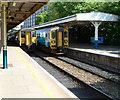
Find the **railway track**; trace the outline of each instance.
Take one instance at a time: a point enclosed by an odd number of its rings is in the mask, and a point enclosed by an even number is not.
[[[120,78],[119,74],[115,73],[116,72],[107,71],[97,67],[84,63],[74,59],[70,58],[66,56],[55,56],[55,58],[56,58],[70,64],[76,67],[84,70],[94,74],[101,77],[114,82],[117,84],[120,84]]]
[[[57,59],[55,58],[57,57],[52,57],[48,55],[43,53],[44,52],[39,52],[37,51],[36,53],[32,54],[32,55],[31,57],[39,63],[40,62],[41,60],[39,59],[44,59],[45,61],[46,62],[55,67],[51,69],[49,68],[51,67],[45,67],[49,65],[42,65],[44,68],[56,78],[70,90],[77,96],[81,99],[81,96],[83,100],[86,98],[83,96],[84,92],[86,97],[87,96],[89,98],[96,99],[97,96],[97,99],[98,100],[98,98],[102,98],[103,99],[101,100],[105,100],[103,98],[106,100],[112,100],[112,97],[106,94],[100,90],[96,88],[92,85],[83,80],[81,80],[81,79],[77,77],[69,71],[66,70],[55,63],[56,61],[51,58]],[[75,80],[80,84],[76,86],[78,87],[77,88],[75,87],[71,87],[76,85],[74,85],[74,84],[69,87],[69,86],[71,83],[72,82],[67,82],[66,84],[66,77],[64,81],[65,74],[63,77],[59,77],[62,76],[58,74],[58,71],[50,71],[53,70],[56,68],[57,68],[57,70],[59,69],[63,73],[68,75],[67,77],[69,76],[73,78],[72,84]],[[82,92],[80,87],[81,85],[81,83],[83,87],[84,85],[84,89],[82,86]],[[58,61],[58,62],[62,64],[63,68],[64,66],[64,64]],[[92,90],[92,95],[91,92],[88,93],[88,91],[90,91]],[[40,64],[44,64],[42,63],[40,63]],[[55,74],[57,73],[58,75]],[[88,96],[86,95],[89,94]],[[66,63],[65,61],[64,63]],[[89,89],[88,88],[89,86]]]

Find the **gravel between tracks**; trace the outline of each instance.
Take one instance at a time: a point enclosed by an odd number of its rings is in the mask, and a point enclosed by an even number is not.
[[[115,82],[120,84],[120,76],[118,74],[114,74],[110,72],[106,71],[94,66],[87,64],[81,62],[70,58],[68,57],[64,57],[60,56],[62,57],[58,56],[58,58],[70,63],[80,68],[87,70],[96,74],[104,77]]]
[[[74,66],[63,61],[57,59],[53,57],[51,57],[47,55],[45,57],[45,55],[43,56],[44,58],[45,59],[58,66],[68,72],[75,76],[81,80],[82,80],[87,83],[102,91],[107,94],[113,97],[114,98],[120,98],[120,94],[119,96],[120,90],[120,85],[117,84],[113,82],[107,80],[98,76],[92,74],[88,72],[81,69],[77,68]],[[40,54],[38,53],[37,53],[38,55]],[[84,66],[83,64],[82,66]]]
[[[100,99],[98,94],[94,93],[92,89],[92,92],[91,89],[85,88],[84,89],[84,85],[80,84],[70,77],[59,70],[48,64],[36,55],[31,53],[29,54],[36,62],[37,60],[38,65],[39,64],[47,71],[60,82],[67,88],[72,92],[78,97],[79,97],[80,100],[94,100],[92,99],[97,100],[99,99],[102,100],[102,98]]]

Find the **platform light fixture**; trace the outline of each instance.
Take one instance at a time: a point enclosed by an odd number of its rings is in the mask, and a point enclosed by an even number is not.
[[[13,6],[16,6],[16,2],[13,2]]]

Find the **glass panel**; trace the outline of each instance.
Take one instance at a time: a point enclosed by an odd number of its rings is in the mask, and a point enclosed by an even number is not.
[[[65,31],[64,33],[64,37],[68,37],[68,32]]]
[[[36,32],[35,31],[31,31],[31,33],[32,37],[36,37]]]
[[[50,36],[54,39],[56,36],[56,32],[57,31],[53,30],[51,35],[53,36]]]
[[[25,31],[21,31],[21,37],[24,38],[25,38]]]

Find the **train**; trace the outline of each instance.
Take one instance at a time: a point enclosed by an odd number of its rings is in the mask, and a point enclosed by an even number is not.
[[[49,51],[52,53],[66,52],[64,51],[66,51],[66,47],[67,49],[69,44],[68,36],[69,38],[68,34],[69,36],[68,31],[68,29],[67,28],[57,27],[50,27],[52,28],[38,29],[36,31],[38,45],[41,49]]]
[[[19,45],[20,46],[24,46],[28,48],[26,49],[33,49],[33,48],[35,49],[36,47],[42,49],[40,50],[44,50],[52,53],[64,53],[66,52],[66,48],[68,48],[69,44],[69,33],[67,28],[60,27],[56,26],[57,27],[51,27],[42,29],[30,28],[25,28],[18,31],[14,33],[15,39],[15,40]]]
[[[23,28],[25,29],[21,29],[13,33],[12,36],[13,34],[15,38],[14,38],[17,44],[19,44],[19,46],[24,47],[26,47],[26,49],[34,49],[37,45],[37,38],[35,29],[31,28]]]

